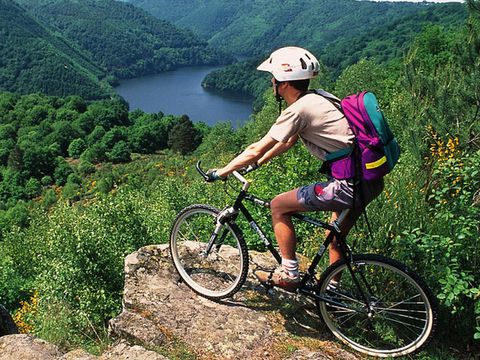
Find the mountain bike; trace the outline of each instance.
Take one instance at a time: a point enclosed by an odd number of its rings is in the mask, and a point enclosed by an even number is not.
[[[431,337],[435,329],[437,314],[434,296],[426,284],[421,278],[402,263],[381,255],[371,254],[354,254],[342,236],[339,226],[350,210],[344,210],[335,222],[326,223],[300,213],[292,215],[298,220],[330,231],[305,273],[296,292],[315,301],[317,311],[331,332],[339,339],[357,351],[379,357],[394,357],[412,353],[424,346]],[[170,237],[170,250],[175,268],[185,284],[198,294],[212,300],[218,300],[230,297],[240,289],[247,278],[249,262],[248,250],[242,231],[236,222],[238,215],[242,214],[276,260],[281,264],[281,256],[245,206],[245,201],[257,206],[268,208],[270,203],[247,192],[251,183],[244,178],[245,173],[236,172],[231,175],[242,184],[233,204],[221,210],[207,204],[199,204],[188,206],[179,212],[172,227]],[[319,272],[318,265],[335,236],[342,252],[342,259],[327,267],[323,272]],[[197,162],[196,169],[205,178],[209,178]]]

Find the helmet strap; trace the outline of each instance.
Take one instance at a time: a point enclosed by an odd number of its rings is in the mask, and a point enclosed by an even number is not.
[[[279,82],[275,79],[274,83],[275,89],[275,96],[277,103],[278,101],[279,107],[279,115],[281,114],[282,106],[282,98],[279,94],[278,89],[280,82]]]

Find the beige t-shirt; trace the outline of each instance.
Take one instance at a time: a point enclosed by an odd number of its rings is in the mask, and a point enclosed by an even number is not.
[[[354,136],[345,117],[330,101],[319,95],[315,94],[306,94],[284,110],[277,119],[267,134],[275,140],[281,142],[285,142],[294,135],[298,134],[310,153],[321,160],[325,160],[326,153],[331,153],[349,147],[353,146]]]

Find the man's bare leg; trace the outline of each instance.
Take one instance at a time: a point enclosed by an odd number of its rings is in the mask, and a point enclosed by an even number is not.
[[[270,204],[272,216],[272,224],[276,239],[279,246],[282,258],[292,260],[296,259],[296,241],[295,230],[292,221],[292,214],[298,212],[302,212],[307,210],[297,201],[297,193],[298,189],[295,189],[288,192],[280,194],[273,199]]]

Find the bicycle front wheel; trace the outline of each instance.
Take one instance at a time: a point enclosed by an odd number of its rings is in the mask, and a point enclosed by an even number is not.
[[[422,279],[399,262],[379,255],[358,255],[353,257],[351,273],[345,260],[341,260],[328,267],[320,279],[317,294],[332,301],[316,301],[320,313],[326,324],[335,336],[356,350],[370,355],[382,357],[397,357],[415,352],[428,341],[434,330],[437,314],[433,295]]]
[[[225,223],[219,227],[216,220],[219,210],[208,205],[192,205],[181,211],[175,220],[170,235],[170,251],[175,268],[185,283],[193,290],[204,297],[216,300],[229,297],[236,293],[245,282],[248,271],[248,254],[246,244],[240,229],[233,223]],[[217,234],[213,233],[217,230]]]

